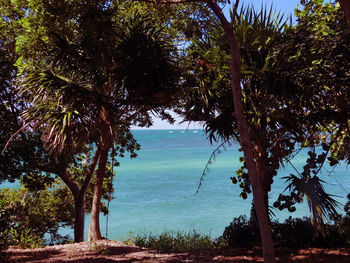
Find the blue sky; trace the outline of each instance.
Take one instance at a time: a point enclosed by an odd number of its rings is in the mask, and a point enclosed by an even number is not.
[[[281,11],[281,13],[285,13],[288,16],[293,14],[295,9],[300,2],[300,0],[245,0],[240,0],[240,4],[246,4],[244,5],[252,4],[255,8],[259,9],[261,6],[266,4],[268,6],[273,5],[277,11]],[[188,129],[186,128],[192,129],[201,128],[200,124],[193,123],[189,124],[190,123],[184,123],[180,124],[182,118],[175,115],[177,114],[172,113],[176,120],[176,123],[173,125],[156,117],[153,117],[154,123],[150,129]],[[228,14],[228,8],[224,12]],[[236,2],[233,0],[231,0],[231,2]],[[135,127],[136,130],[140,128]]]

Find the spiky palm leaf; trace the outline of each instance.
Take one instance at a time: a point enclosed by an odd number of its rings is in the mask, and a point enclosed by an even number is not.
[[[134,18],[121,25],[121,33],[117,42],[116,58],[118,61],[118,66],[115,71],[117,85],[126,90],[127,100],[130,104],[135,104],[141,107],[154,108],[170,104],[178,91],[178,84],[179,70],[176,64],[176,49],[167,39],[167,37],[162,30],[155,29],[151,18],[145,16],[137,13]]]
[[[221,26],[218,23],[215,29],[208,38],[200,40],[193,41],[188,50],[191,56],[192,64],[189,70],[189,76],[186,84],[190,87],[189,92],[185,99],[185,109],[183,113],[188,121],[203,121],[211,140],[219,138],[223,139],[234,136],[237,127],[235,119],[233,115],[234,107],[232,100],[232,94],[230,86],[230,72],[227,61],[230,57],[228,44]],[[234,30],[240,50],[241,56],[241,71],[246,111],[250,114],[249,118],[254,121],[255,113],[261,109],[253,108],[259,103],[265,106],[269,105],[278,107],[278,103],[274,98],[267,96],[267,90],[274,90],[275,86],[281,87],[280,83],[275,84],[268,80],[265,72],[269,70],[269,58],[273,50],[273,46],[278,40],[284,29],[287,24],[287,20],[278,13],[274,13],[272,6],[270,8],[262,7],[260,11],[256,11],[251,7],[246,7],[242,6],[238,15],[233,18],[235,22]],[[270,103],[264,103],[265,100]]]
[[[163,32],[155,30],[151,20],[147,17],[137,16],[119,27],[112,22],[115,9],[92,4],[83,5],[82,10],[76,10],[68,14],[72,15],[67,26],[59,19],[50,22],[47,38],[40,53],[43,57],[38,60],[31,58],[30,67],[25,68],[25,73],[20,85],[22,92],[30,98],[31,106],[23,115],[27,122],[33,122],[47,129],[44,137],[52,152],[59,153],[65,148],[75,147],[81,143],[90,143],[97,140],[99,132],[96,126],[96,121],[102,107],[108,110],[111,124],[117,129],[123,127],[127,130],[133,120],[149,121],[148,110],[159,110],[162,114],[164,108],[169,105],[171,99],[176,92],[178,81],[175,47],[170,45]]]
[[[304,196],[307,200],[310,211],[312,221],[321,229],[325,221],[329,221],[331,218],[335,218],[337,214],[337,207],[340,203],[333,199],[333,195],[326,193],[322,183],[325,183],[316,175],[311,177],[305,176],[298,177],[292,174],[281,179],[285,179],[289,183],[285,190],[295,193],[300,196]]]

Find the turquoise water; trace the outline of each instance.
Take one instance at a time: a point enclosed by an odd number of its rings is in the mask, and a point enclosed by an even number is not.
[[[230,182],[230,178],[240,166],[238,160],[241,155],[236,144],[220,153],[211,165],[199,193],[195,195],[201,174],[215,146],[211,146],[203,131],[199,130],[197,134],[190,130],[174,130],[172,134],[167,130],[134,130],[133,132],[141,147],[138,158],[134,159],[126,158],[120,159],[121,166],[116,168],[115,189],[114,198],[110,204],[110,210],[108,232],[108,239],[120,240],[127,239],[130,233],[139,234],[159,233],[163,231],[188,231],[194,229],[214,237],[221,235],[225,227],[236,217],[240,215],[249,215],[251,202],[251,196],[246,201],[239,197],[240,189],[238,185],[234,185]],[[345,205],[347,192],[349,191],[350,181],[349,171],[346,165],[338,166],[331,177],[326,170],[330,168],[325,167],[321,178],[328,182],[325,186],[328,192],[337,195],[337,200]],[[270,193],[270,202],[273,203],[284,189],[286,184],[280,178],[294,172],[289,165],[280,170]],[[308,206],[304,203],[297,206],[297,211],[293,214],[283,211],[275,210],[276,219],[283,220],[289,216],[300,217],[309,215]],[[301,153],[292,163],[300,170],[306,158],[306,153]],[[106,218],[101,215],[101,229],[104,236],[106,235]],[[86,238],[90,218],[86,217]],[[10,185],[2,184],[1,188]]]
[[[230,182],[230,178],[240,166],[238,159],[241,154],[238,150],[238,146],[234,145],[221,152],[212,163],[201,188],[199,194],[195,195],[201,174],[215,146],[211,146],[203,131],[196,133],[191,130],[174,130],[172,134],[167,130],[135,130],[134,134],[141,146],[138,158],[133,160],[126,158],[120,160],[121,166],[117,168],[117,173],[115,181],[115,199],[111,201],[108,232],[108,239],[126,239],[131,231],[135,234],[159,233],[165,230],[174,231],[178,230],[187,231],[194,229],[210,234],[214,237],[219,236],[234,217],[245,214],[249,216],[251,201],[251,196],[246,201],[239,197],[240,189],[238,185],[234,185]],[[340,166],[334,172],[334,176],[329,176],[325,168],[322,177],[329,183],[324,187],[331,193],[338,195],[337,200],[344,204],[346,200],[346,193],[340,185],[349,190],[350,182],[347,166]],[[286,166],[279,173],[272,188],[270,199],[272,203],[285,188],[284,180],[277,179],[292,173],[291,167]],[[300,217],[309,215],[308,206],[304,203],[297,206],[297,211],[291,215]],[[301,169],[306,156],[304,152],[292,162],[296,167]],[[291,213],[275,210],[276,219],[283,220],[288,217]],[[105,235],[105,218],[101,216],[101,225],[103,234]]]

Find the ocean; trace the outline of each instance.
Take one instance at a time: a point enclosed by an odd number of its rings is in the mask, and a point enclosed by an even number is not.
[[[238,151],[238,144],[233,145],[221,151],[210,165],[198,194],[195,194],[204,168],[212,152],[219,144],[211,145],[203,130],[133,130],[136,140],[141,144],[141,148],[136,159],[124,158],[119,160],[120,166],[116,168],[115,189],[114,198],[110,204],[110,214],[108,220],[108,230],[106,234],[106,218],[101,215],[101,230],[104,235],[113,240],[126,240],[130,235],[145,234],[156,234],[166,231],[190,231],[194,230],[216,237],[220,236],[233,218],[243,214],[249,216],[252,197],[250,196],[245,200],[239,197],[240,187],[231,183],[230,178],[241,165],[238,160],[242,153]],[[346,201],[347,192],[350,188],[350,180],[349,171],[346,165],[338,166],[329,176],[330,168],[324,167],[321,178],[326,181],[325,187],[328,192],[335,195],[337,200],[342,204],[339,210],[341,212]],[[292,167],[287,165],[279,171],[270,193],[270,203],[272,204],[286,187],[286,182],[280,178],[294,172]],[[296,212],[274,210],[276,220],[284,221],[288,216],[301,217],[310,215],[306,202],[296,206]],[[293,165],[301,170],[307,155],[306,151],[301,153],[293,160]]]
[[[106,218],[102,214],[100,219],[102,235],[114,240],[126,240],[131,236],[147,234],[158,234],[164,231],[190,231],[195,230],[201,233],[210,235],[214,238],[220,236],[233,218],[243,214],[249,216],[252,197],[250,196],[245,200],[239,197],[240,191],[238,184],[234,185],[230,182],[230,178],[241,165],[238,160],[242,153],[238,151],[238,144],[234,144],[222,150],[211,163],[198,194],[195,194],[204,168],[212,152],[219,144],[211,145],[203,130],[132,130],[141,148],[136,159],[131,159],[127,156],[118,160],[121,166],[114,168],[116,175],[114,183],[115,191],[113,195],[114,199],[110,202],[110,213],[108,217],[108,228],[106,233]],[[330,193],[336,195],[335,199],[340,202],[339,212],[342,212],[350,186],[350,179],[348,165],[339,165],[329,176],[330,167],[325,166],[320,177],[326,182],[325,189]],[[284,168],[280,169],[272,187],[269,197],[270,205],[276,200],[279,194],[285,190],[286,182],[280,178],[294,172],[291,166],[286,165]],[[296,212],[274,210],[275,215],[273,219],[283,221],[290,216],[297,217],[310,216],[306,201],[296,206]],[[301,170],[307,157],[307,151],[303,151],[292,161],[295,167]],[[85,227],[87,239],[89,220],[87,215]],[[73,233],[72,230],[65,229],[64,234]],[[9,184],[1,184],[0,188],[12,186]]]

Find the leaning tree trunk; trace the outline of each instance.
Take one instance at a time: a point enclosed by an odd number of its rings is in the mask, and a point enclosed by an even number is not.
[[[350,27],[350,1],[348,0],[339,0],[340,5],[344,13],[348,26]]]
[[[238,48],[232,27],[229,27],[229,30],[225,30],[227,35],[230,47],[232,60],[230,64],[231,74],[231,85],[233,96],[235,111],[235,116],[237,120],[240,139],[244,154],[250,181],[252,186],[253,194],[254,204],[259,225],[260,234],[262,243],[264,262],[271,263],[275,260],[271,229],[270,231],[268,214],[265,203],[265,197],[263,187],[260,179],[255,161],[249,134],[249,127],[244,115],[243,108],[240,79],[240,66],[239,57],[240,59]]]
[[[105,177],[105,172],[107,161],[108,155],[108,151],[105,150],[101,152],[101,157],[100,157],[98,169],[96,177],[96,182],[94,188],[94,193],[92,207],[91,212],[91,216],[89,229],[88,240],[91,241],[101,240],[102,238],[102,234],[101,236],[99,217],[100,213],[100,209],[101,197],[102,193],[103,181]]]
[[[100,216],[100,208],[103,182],[105,175],[108,157],[108,153],[113,143],[113,136],[109,119],[109,115],[107,110],[102,106],[97,126],[98,125],[100,132],[100,141],[101,153],[99,161],[98,169],[96,177],[96,182],[94,188],[94,192],[89,230],[88,239],[90,241],[101,240],[102,238],[100,227],[99,214]]]
[[[246,163],[250,181],[252,186],[254,203],[259,225],[263,251],[264,262],[271,263],[275,260],[272,236],[269,224],[268,214],[265,206],[263,189],[258,172],[256,163],[255,163],[253,150],[249,133],[249,127],[244,115],[244,110],[242,99],[240,64],[240,55],[238,45],[233,30],[233,24],[228,22],[221,9],[215,0],[208,0],[207,3],[219,19],[221,22],[230,47],[231,60],[229,64],[231,73],[231,87],[233,95],[234,107],[234,114],[237,121],[239,134],[240,134],[240,142],[242,146]]]

